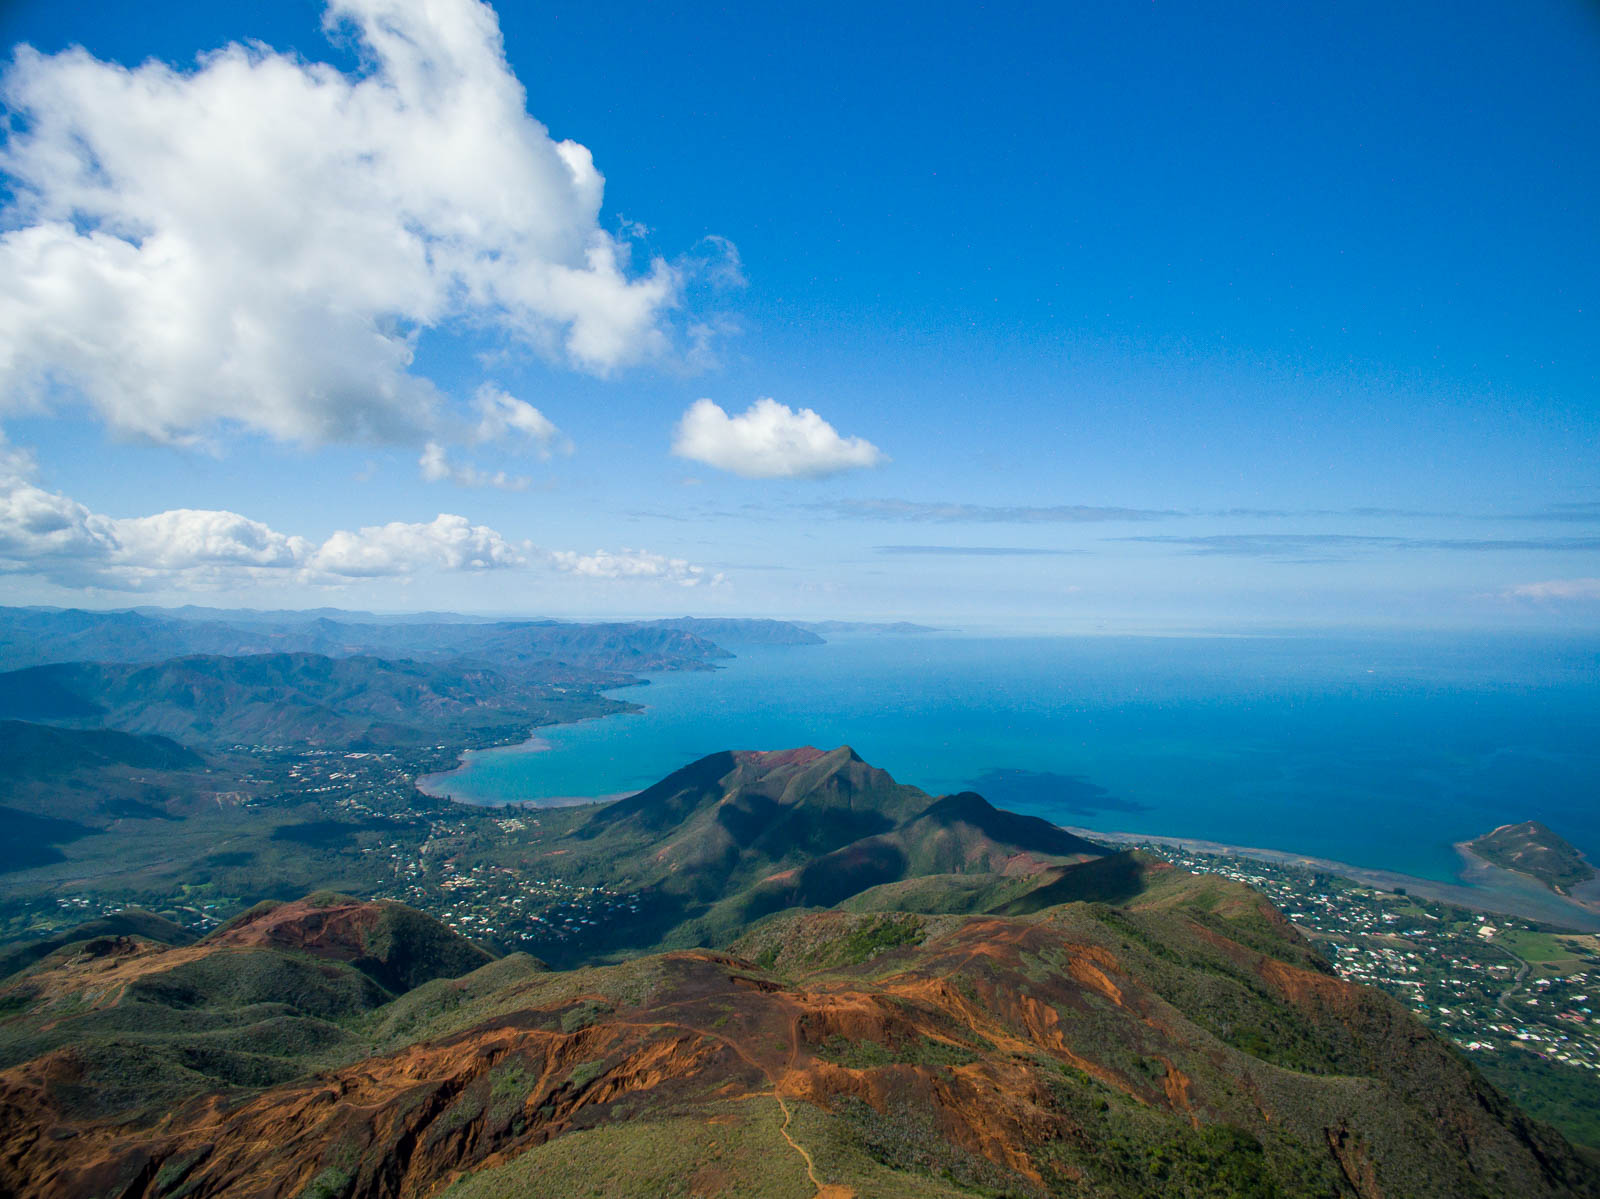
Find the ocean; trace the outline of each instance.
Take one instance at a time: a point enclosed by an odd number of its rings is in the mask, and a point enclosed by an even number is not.
[[[1538,818],[1600,862],[1600,642],[1547,636],[983,637],[934,634],[893,636],[844,635],[814,647],[727,646],[738,655],[718,671],[662,674],[615,693],[646,710],[541,730],[528,744],[471,754],[460,771],[430,779],[429,790],[472,803],[547,802],[629,794],[708,752],[849,744],[867,761],[934,794],[976,789],[997,805],[1092,829],[1180,836],[1298,853],[1446,881],[1460,865],[1451,845],[1507,823]]]

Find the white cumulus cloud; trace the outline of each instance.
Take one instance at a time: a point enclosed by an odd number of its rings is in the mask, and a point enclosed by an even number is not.
[[[310,556],[307,566],[314,572],[350,578],[409,574],[424,569],[456,571],[484,570],[525,565],[527,558],[522,550],[490,527],[472,524],[460,515],[441,514],[429,523],[395,522],[334,533]]]
[[[97,513],[75,500],[37,485],[31,454],[10,447],[0,436],[0,574],[29,575],[65,586],[131,591],[162,587],[235,588],[270,579],[326,587],[356,580],[444,572],[476,572],[538,566],[558,572],[605,580],[650,580],[687,586],[721,583],[722,578],[684,560],[640,550],[604,551],[584,556],[570,551],[545,551],[460,515],[442,514],[427,522],[394,522],[335,532],[321,542],[281,532],[259,521],[225,510],[173,509],[146,516],[117,518]]]
[[[229,511],[189,509],[174,509],[148,516],[107,521],[117,545],[115,560],[126,566],[153,573],[178,572],[196,568],[232,566],[267,568],[292,568],[302,566],[314,548],[307,539],[281,534],[263,523]]]
[[[648,551],[624,549],[619,552],[601,550],[586,555],[568,551],[554,551],[549,556],[558,570],[587,578],[612,580],[621,579],[652,579],[692,588],[703,584],[717,587],[726,581],[722,573],[710,574],[703,568],[680,558],[672,558]]]
[[[0,85],[13,122],[0,157],[11,191],[0,234],[0,410],[48,409],[79,400],[118,432],[167,443],[203,441],[233,427],[300,442],[421,440],[437,434],[443,402],[433,383],[411,369],[418,333],[455,322],[491,330],[578,369],[599,374],[663,354],[677,341],[671,317],[683,291],[683,272],[666,261],[630,262],[631,243],[599,225],[605,181],[584,145],[556,138],[526,112],[524,88],[508,68],[495,13],[477,0],[330,0],[325,23],[357,37],[367,66],[356,75],[259,45],[227,45],[185,71],[152,61],[131,69],[98,60],[79,48],[48,56],[22,45]],[[549,434],[530,405],[496,403],[486,418],[545,443]]]
[[[711,399],[699,399],[683,414],[674,433],[673,454],[748,478],[814,478],[879,464],[887,459],[877,447],[860,437],[843,437],[828,422],[808,407],[797,411],[770,398],[760,398],[741,415],[731,416]]]

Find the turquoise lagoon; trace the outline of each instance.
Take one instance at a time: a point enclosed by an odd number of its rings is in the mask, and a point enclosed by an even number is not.
[[[471,754],[460,770],[429,780],[430,791],[475,803],[554,802],[613,796],[642,788],[697,757],[720,750],[850,745],[865,759],[932,793],[976,789],[998,804],[1078,827],[1190,837],[1294,852],[1442,880],[1454,878],[1459,864],[1451,845],[1504,823],[1539,818],[1600,860],[1600,643],[1554,637],[1331,636],[1023,638],[927,635],[839,637],[820,647],[728,646],[738,655],[720,671],[664,674],[615,693],[645,711],[544,729],[528,744]]]

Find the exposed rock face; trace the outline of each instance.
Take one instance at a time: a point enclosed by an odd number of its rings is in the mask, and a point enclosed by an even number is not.
[[[1600,1199],[1596,1166],[1505,1101],[1454,1051],[1383,993],[1347,983],[1253,890],[1134,853],[1111,854],[967,793],[936,800],[863,763],[850,749],[716,754],[593,816],[555,851],[644,874],[663,930],[721,939],[725,949],[683,949],[557,972],[522,954],[497,959],[419,911],[328,894],[254,908],[195,944],[160,944],[151,918],[105,922],[0,982],[0,1195],[390,1199],[570,1196],[578,1185],[620,1199],[684,1192],[782,1197],[1228,1196],[1292,1199]]]
[[[72,1050],[46,1055],[0,1075],[0,1186],[20,1195],[294,1196],[317,1179],[362,1199],[435,1195],[469,1171],[508,1165],[563,1138],[750,1100],[776,1103],[794,1159],[823,1185],[870,1195],[871,1179],[839,1155],[835,1143],[863,1145],[872,1169],[913,1178],[929,1172],[1024,1194],[1143,1193],[1116,1189],[1149,1164],[1143,1145],[1178,1154],[1218,1129],[1238,1143],[1218,1160],[1284,1186],[1260,1193],[1425,1196],[1597,1194],[1594,1179],[1561,1140],[1507,1108],[1452,1052],[1385,996],[1331,977],[1304,945],[1260,915],[1243,891],[1235,928],[1175,901],[1113,910],[1073,904],[1033,918],[920,917],[894,923],[836,912],[781,917],[754,931],[734,954],[692,951],[566,974],[532,971],[488,989],[468,978],[431,984],[440,1012],[418,1040],[258,1093],[207,1094],[135,1121],[73,1118],[62,1099],[78,1076]],[[289,914],[230,929],[210,951],[231,952],[241,936],[272,941],[292,922]],[[330,906],[310,949],[342,944],[342,929],[366,916]],[[125,966],[202,950],[141,948],[111,956]],[[809,1110],[805,1128],[831,1130],[808,1146],[790,1121]],[[762,1178],[726,1176],[724,1183],[759,1186]]]

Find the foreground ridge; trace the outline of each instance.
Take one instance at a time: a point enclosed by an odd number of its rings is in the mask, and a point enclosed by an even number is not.
[[[196,942],[164,944],[159,921],[130,921],[56,948],[0,984],[6,1034],[0,1066],[0,1189],[16,1194],[360,1197],[720,1194],[841,1197],[934,1195],[1585,1196],[1600,1194],[1595,1164],[1502,1098],[1460,1056],[1385,994],[1341,980],[1283,916],[1250,888],[1136,853],[1111,853],[966,794],[936,799],[900,785],[847,750],[714,755],[596,814],[569,834],[577,847],[610,848],[664,893],[672,939],[703,933],[704,945],[662,945],[557,971],[523,953],[497,958],[419,912],[327,893],[254,909]],[[832,906],[819,906],[806,876],[820,860],[850,883]],[[816,853],[786,867],[777,834]]]

